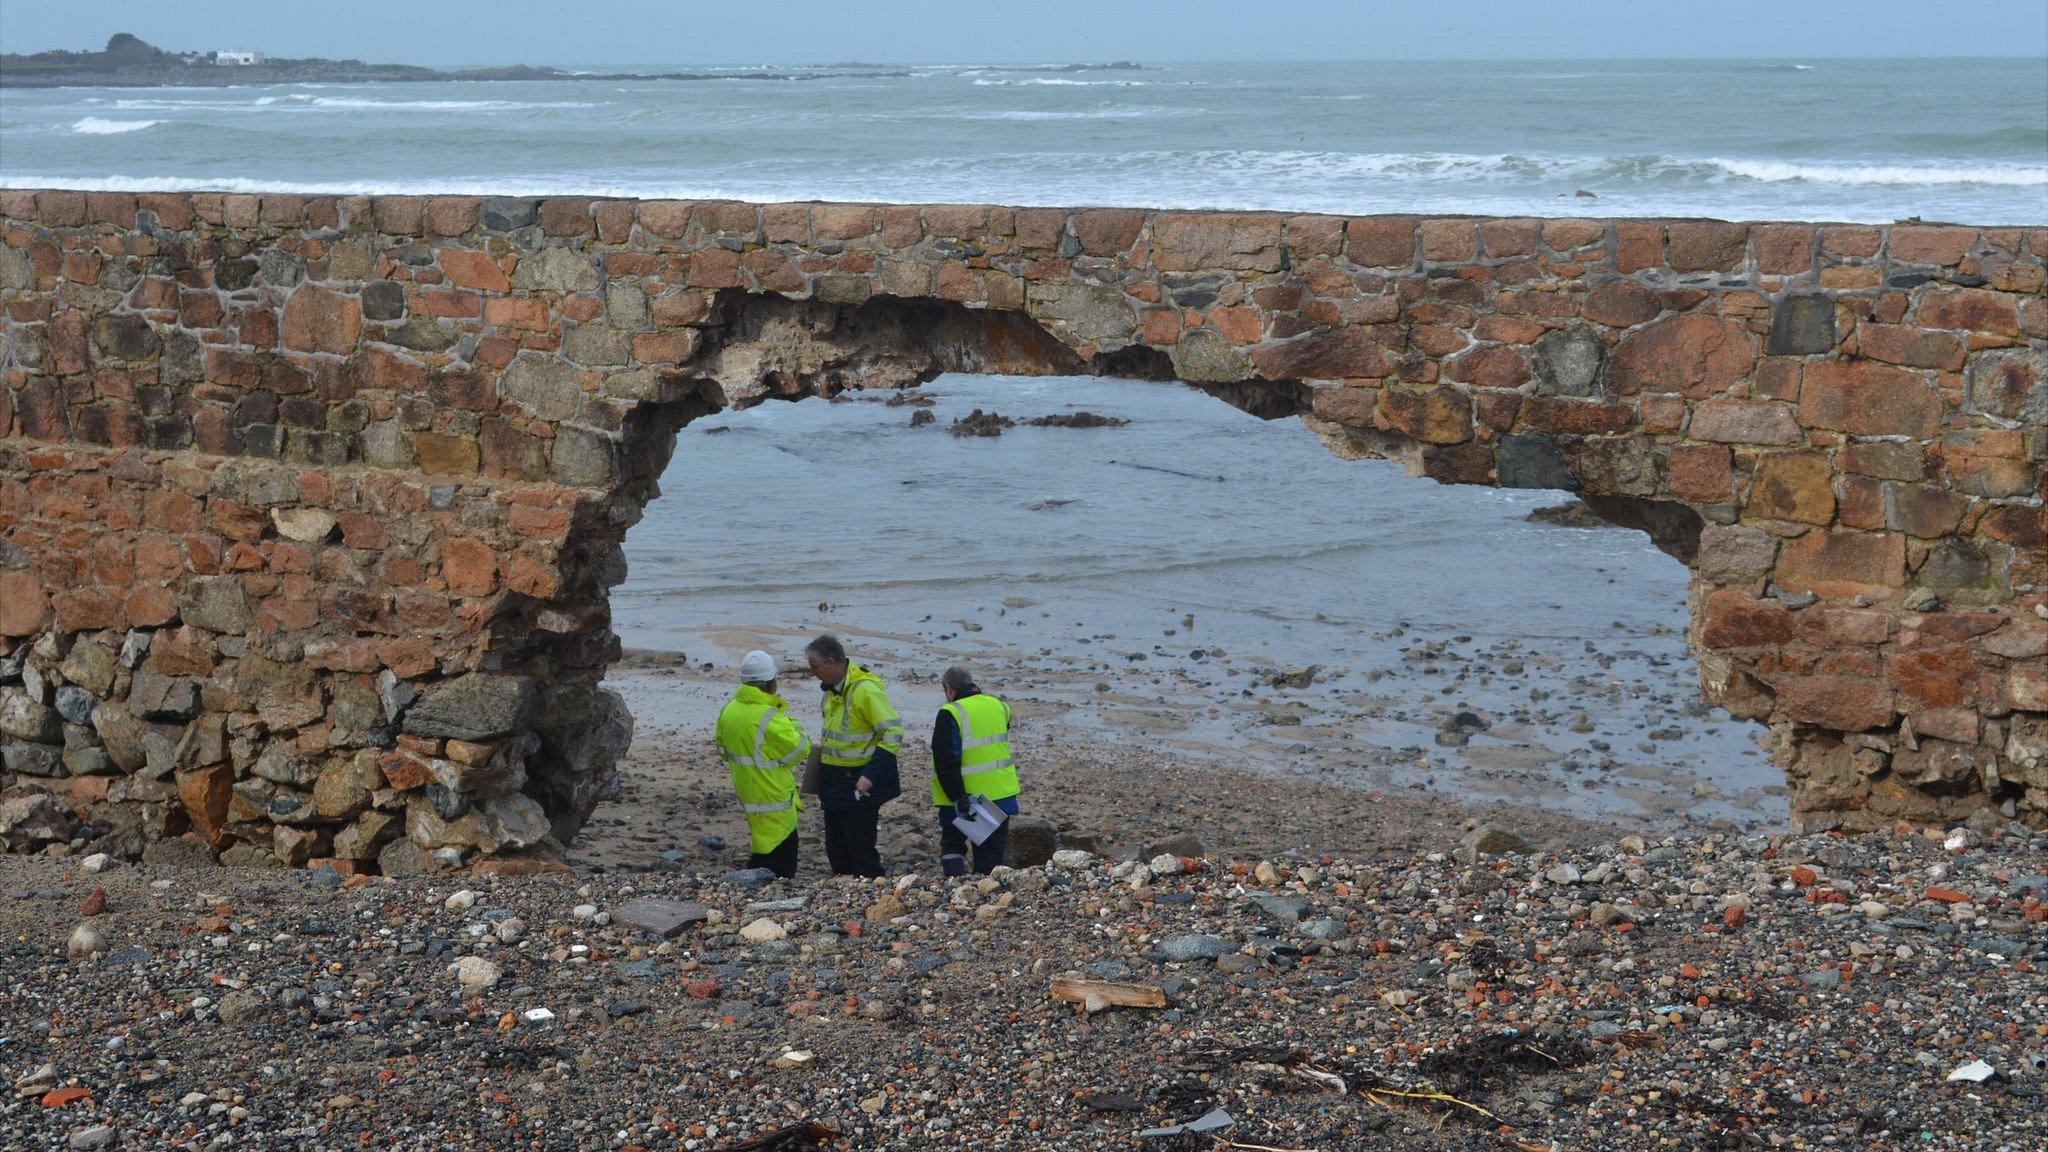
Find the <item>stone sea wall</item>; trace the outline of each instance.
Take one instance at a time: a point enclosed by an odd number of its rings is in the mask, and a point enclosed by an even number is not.
[[[1692,635],[1708,697],[1769,727],[1807,825],[1957,817],[1992,804],[2048,822],[2048,532],[2041,507],[2048,442],[2048,228],[1322,216],[944,206],[0,191],[0,797],[0,846],[34,850],[82,816],[86,834],[121,852],[189,832],[229,860],[408,870],[435,856],[512,868],[571,837],[609,785],[632,720],[598,681],[616,652],[606,595],[625,572],[620,548],[688,420],[729,405],[915,383],[947,370],[1177,377],[1264,417],[1299,415],[1341,454],[1391,456],[1439,482],[1571,489],[1601,515],[1643,528],[1692,569]]]

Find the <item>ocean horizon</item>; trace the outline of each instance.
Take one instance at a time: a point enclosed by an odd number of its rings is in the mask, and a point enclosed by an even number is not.
[[[943,202],[1555,216],[1667,216],[1881,222],[1916,217],[1992,225],[2048,222],[2048,62],[2026,58],[1842,59],[1755,59],[1148,63],[1141,70],[1047,73],[1063,64],[852,65],[808,79],[474,81],[209,87],[0,89],[0,187],[298,192],[307,194],[414,193]],[[794,65],[734,66],[732,71],[801,71]]]

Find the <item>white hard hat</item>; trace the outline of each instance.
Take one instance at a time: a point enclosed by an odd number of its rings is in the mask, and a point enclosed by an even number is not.
[[[775,660],[764,651],[756,650],[747,653],[739,664],[740,678],[745,682],[756,683],[772,681],[777,678],[778,670]]]

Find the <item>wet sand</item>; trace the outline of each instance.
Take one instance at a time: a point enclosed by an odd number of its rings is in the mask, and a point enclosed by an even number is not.
[[[1478,822],[1508,828],[1538,847],[1594,843],[1624,835],[1767,826],[1782,818],[1781,802],[1758,795],[1740,822],[1717,815],[1726,808],[1711,777],[1684,764],[1572,769],[1541,741],[1591,711],[1609,722],[1666,707],[1615,682],[1608,692],[1588,683],[1571,707],[1495,716],[1484,730],[1458,725],[1452,703],[1422,713],[1393,692],[1337,669],[1286,682],[1283,670],[1212,654],[1190,667],[1158,661],[1142,677],[1087,666],[1065,670],[978,663],[981,681],[1013,703],[1026,813],[1053,819],[1067,841],[1126,856],[1170,835],[1192,834],[1213,851],[1244,857],[1296,852],[1369,855],[1445,850]],[[689,662],[676,653],[629,651],[607,682],[623,694],[637,719],[635,742],[620,770],[620,796],[600,806],[569,852],[578,867],[702,870],[743,864],[747,833],[709,734],[717,710],[731,693],[730,672]],[[896,676],[885,659],[881,668],[909,733],[902,759],[905,796],[885,809],[881,846],[892,873],[931,869],[937,857],[935,826],[925,794],[931,721],[942,699],[935,679],[943,664]],[[815,683],[786,674],[782,688],[807,732],[817,728]],[[739,629],[718,637],[725,646],[792,652],[800,637]],[[1456,682],[1456,645],[1419,646],[1418,673]],[[823,871],[821,817],[805,813],[805,874]],[[902,639],[848,631],[856,652],[879,652]],[[1661,722],[1675,730],[1686,722],[1672,712]],[[1464,671],[1467,681],[1507,674]]]

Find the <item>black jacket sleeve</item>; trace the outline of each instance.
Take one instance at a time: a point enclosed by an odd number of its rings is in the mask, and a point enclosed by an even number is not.
[[[966,794],[961,768],[962,749],[958,726],[953,714],[941,708],[935,721],[931,745],[935,775],[944,793],[957,803]]]

